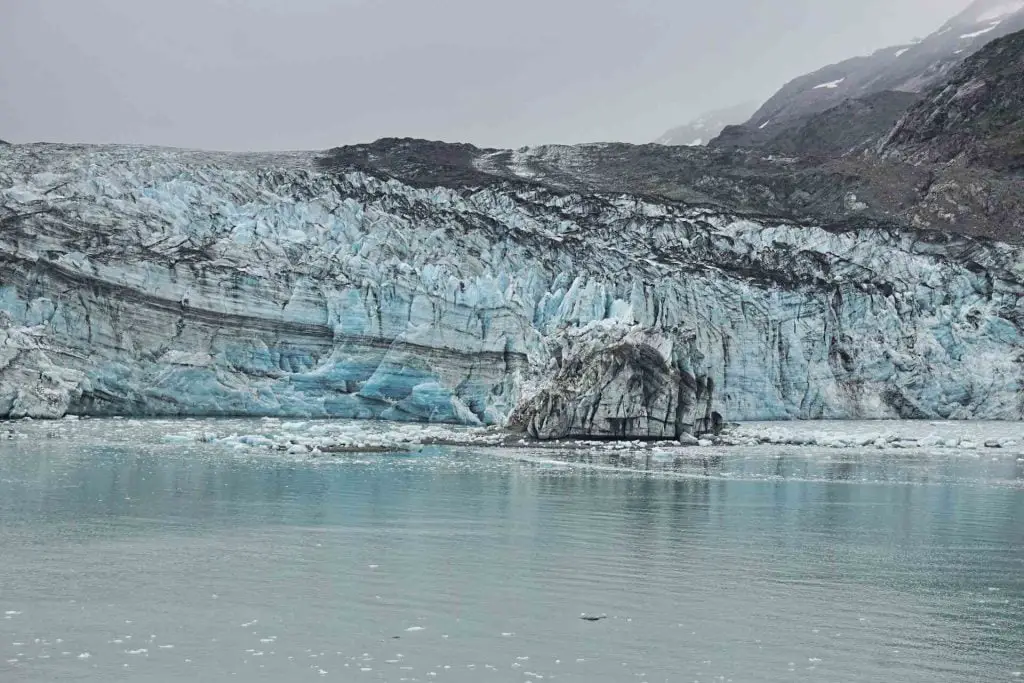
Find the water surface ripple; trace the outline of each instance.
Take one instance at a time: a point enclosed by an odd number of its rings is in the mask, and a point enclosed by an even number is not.
[[[90,420],[72,425],[16,425],[26,437],[0,441],[0,681],[320,681],[822,681],[1014,681],[1024,672],[1024,457],[1015,451],[921,453],[776,447],[696,450],[687,456],[611,455],[494,448],[432,448],[415,455],[367,455],[313,460],[162,441],[160,434],[178,428],[170,421],[123,423]]]

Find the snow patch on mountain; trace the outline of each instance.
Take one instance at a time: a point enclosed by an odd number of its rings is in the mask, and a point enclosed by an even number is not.
[[[837,88],[845,81],[845,77],[839,79],[819,84],[813,87],[812,89],[833,89]]]
[[[996,21],[986,28],[973,32],[961,35],[960,38],[963,39],[972,39],[993,31],[1000,25],[1001,21]]]

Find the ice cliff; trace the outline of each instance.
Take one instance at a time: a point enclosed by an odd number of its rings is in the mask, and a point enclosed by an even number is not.
[[[331,168],[319,154],[236,155],[125,147],[15,145],[0,147],[0,416],[56,417],[65,414],[335,416],[484,424],[516,423],[546,435],[576,434],[669,437],[718,411],[730,419],[916,417],[1022,419],[1024,408],[1024,254],[1020,247],[934,232],[894,231],[879,226],[832,230],[631,194],[575,191],[537,181],[527,166],[484,182],[409,182],[387,174]],[[481,151],[467,168],[486,176],[488,154]]]

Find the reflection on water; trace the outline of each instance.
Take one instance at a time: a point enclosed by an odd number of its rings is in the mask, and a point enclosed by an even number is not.
[[[123,429],[119,438],[104,439],[102,422],[62,439],[37,438],[0,442],[0,681],[356,680],[377,681],[925,681],[1014,680],[1024,668],[1024,480],[1017,454],[930,454],[766,448],[711,451],[705,455],[577,453],[498,449],[435,449],[413,457],[371,456],[312,462],[159,442],[160,425]],[[580,620],[581,613],[608,616],[597,623]]]

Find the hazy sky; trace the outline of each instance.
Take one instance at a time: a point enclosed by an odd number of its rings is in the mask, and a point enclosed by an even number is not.
[[[644,142],[708,109],[769,96],[784,81],[834,61],[927,34],[968,4],[968,0],[0,0],[0,137],[12,141],[132,142],[217,149],[256,150],[321,148],[391,136],[421,137],[504,147],[543,143],[612,140]]]

